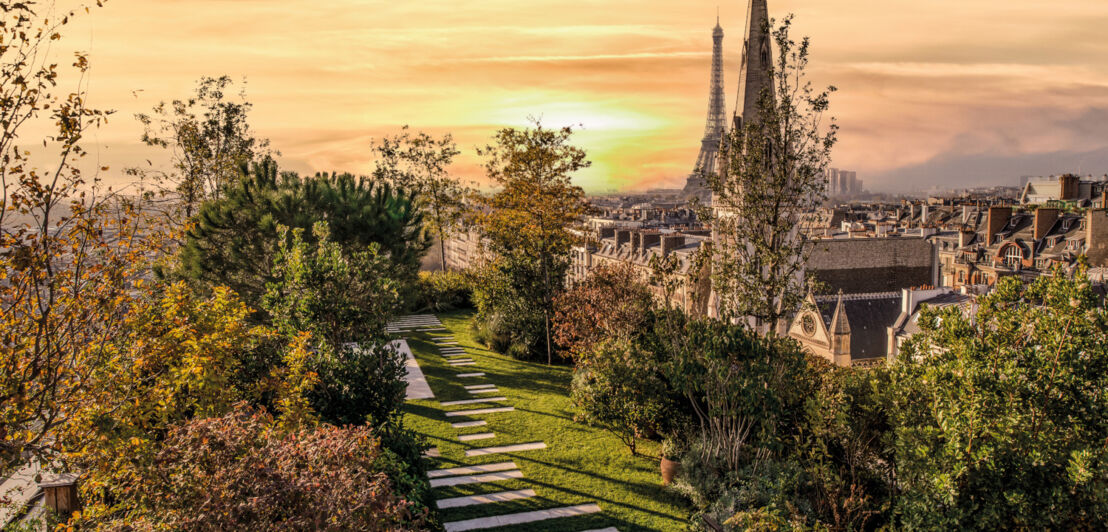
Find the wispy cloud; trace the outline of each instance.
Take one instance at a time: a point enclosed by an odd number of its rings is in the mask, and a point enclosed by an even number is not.
[[[578,138],[597,164],[579,177],[589,189],[682,182],[696,157],[707,104],[711,32],[718,2],[645,0],[422,1],[354,0],[116,0],[70,27],[66,44],[92,52],[92,97],[99,106],[119,110],[117,117],[97,134],[101,154],[117,169],[137,156],[157,157],[137,146],[140,127],[127,118],[160,100],[186,96],[200,76],[225,74],[247,79],[254,129],[279,145],[287,164],[300,170],[368,169],[368,140],[406,124],[435,132],[453,132],[466,153],[457,170],[472,178],[480,170],[471,148],[486,143],[496,128],[522,124],[528,115],[587,125]],[[919,183],[919,175],[905,171],[938,160],[956,162],[934,169],[941,173],[968,157],[1025,157],[1069,149],[1084,154],[1108,145],[1094,109],[1108,109],[1108,42],[1101,36],[1108,21],[1108,3],[1101,0],[973,0],[888,0],[769,0],[773,16],[796,13],[795,31],[813,38],[812,75],[817,85],[838,85],[831,107],[842,128],[834,164],[855,169],[871,184],[892,189]],[[734,98],[745,2],[721,3],[728,98]]]

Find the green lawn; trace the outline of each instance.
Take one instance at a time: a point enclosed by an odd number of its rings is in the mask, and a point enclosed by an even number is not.
[[[471,315],[468,311],[438,315],[450,333],[404,333],[434,393],[435,400],[413,401],[406,404],[405,423],[439,448],[442,457],[432,460],[431,469],[510,461],[517,463],[525,478],[501,482],[435,488],[434,499],[533,488],[539,496],[520,500],[440,510],[441,521],[445,522],[595,502],[601,506],[602,513],[499,528],[495,532],[534,530],[573,532],[615,526],[622,532],[637,530],[682,530],[688,510],[681,498],[660,486],[656,443],[642,442],[639,452],[650,456],[632,456],[624,445],[608,432],[574,422],[572,400],[568,397],[572,371],[567,367],[521,362],[482,348],[473,340],[469,325]],[[431,335],[451,334],[476,362],[475,366],[450,367],[430,340]],[[479,398],[468,393],[463,385],[495,384],[506,401],[440,408],[439,402]],[[465,458],[465,449],[542,441],[548,449]],[[497,406],[514,406],[514,412],[447,418],[443,412]],[[461,434],[493,432],[496,438],[462,443],[456,439]],[[488,426],[454,429],[451,422],[487,420]],[[483,371],[485,377],[461,379],[456,374]]]

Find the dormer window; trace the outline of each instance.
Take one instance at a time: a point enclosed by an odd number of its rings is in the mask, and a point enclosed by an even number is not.
[[[1005,265],[1009,268],[1014,270],[1018,269],[1022,262],[1022,252],[1019,247],[1013,245],[1008,248],[1004,259]]]

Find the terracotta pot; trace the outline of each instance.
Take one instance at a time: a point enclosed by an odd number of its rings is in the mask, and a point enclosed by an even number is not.
[[[671,483],[678,472],[681,463],[662,457],[660,463],[660,469],[662,477],[662,485],[665,486]]]

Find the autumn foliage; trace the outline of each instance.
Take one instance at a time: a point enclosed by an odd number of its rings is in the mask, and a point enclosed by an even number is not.
[[[653,298],[649,287],[637,278],[633,268],[626,264],[611,265],[605,264],[597,267],[587,278],[572,289],[560,294],[555,301],[554,337],[557,344],[575,359],[580,358],[592,347],[608,339],[627,339],[649,327]]]
[[[241,530],[274,531],[308,531],[341,530],[396,531],[423,529],[423,517],[411,504],[395,494],[386,469],[386,452],[368,427],[342,428],[327,425],[285,434],[274,428],[273,418],[241,407],[221,417],[195,420],[174,428],[137,486],[147,503],[136,511],[106,524],[112,530],[181,530],[204,531]]]

